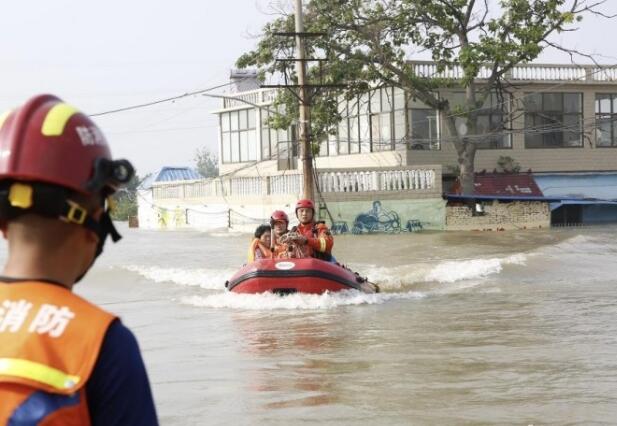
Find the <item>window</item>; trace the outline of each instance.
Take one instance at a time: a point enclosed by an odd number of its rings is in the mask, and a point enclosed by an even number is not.
[[[389,113],[371,114],[371,130],[373,151],[386,151],[392,149],[391,120],[391,114]]]
[[[370,99],[368,92],[364,94],[359,97],[359,103],[358,107],[359,111],[359,128],[360,148],[360,152],[364,153],[371,152],[370,123],[369,115],[370,111],[369,105]]]
[[[526,94],[523,102],[525,109],[525,148],[547,148],[582,147],[582,93],[533,93]]]
[[[329,134],[328,137],[327,141],[323,141],[322,144],[328,143],[328,154],[331,156],[336,156],[338,152],[337,145],[338,147],[338,134]]]
[[[350,100],[348,105],[349,109],[349,153],[351,154],[359,152],[359,123],[358,112],[359,102],[358,98],[353,98],[355,99]]]
[[[246,109],[243,110],[221,113],[221,122],[222,159],[223,163],[232,163],[252,161],[256,161],[259,155],[256,137],[255,109]]]
[[[392,124],[393,95],[392,88],[383,88],[375,90],[371,93],[370,110],[370,119],[371,151],[387,151],[393,149]]]
[[[285,170],[297,168],[298,144],[296,136],[296,128],[293,124],[288,130],[280,129],[282,130],[276,130],[277,134],[278,144],[277,151],[278,149],[278,170]]]
[[[343,96],[339,96],[338,101],[338,112],[342,120],[337,124],[336,133],[337,134],[329,136],[329,151],[330,155],[345,154],[349,152],[348,123],[348,117],[347,108],[348,100]]]
[[[595,99],[596,141],[596,147],[617,147],[617,94],[597,94]]]
[[[405,92],[399,88],[394,88],[393,101],[394,99],[393,118],[393,129],[394,143],[395,147],[405,143],[406,131],[407,125],[406,121],[405,98]]]
[[[510,96],[506,93],[499,97],[494,91],[487,96],[482,107],[473,109],[477,117],[475,135],[467,134],[476,144],[478,149],[508,149],[512,147],[511,136],[505,132],[509,122],[508,113],[510,109]],[[465,92],[455,92],[445,94],[445,98],[449,101],[450,108],[454,115],[457,110],[468,111],[466,96]],[[463,123],[467,120],[466,116],[457,116],[456,121]],[[478,97],[483,95],[478,93]]]
[[[498,97],[495,93],[491,93],[485,101],[482,109],[478,111],[477,128],[477,134],[481,136],[478,140],[477,143],[479,149],[508,149],[512,147],[511,142],[511,136],[504,132],[508,122],[507,113],[510,104],[509,95],[504,93],[502,98]]]
[[[272,114],[272,113],[265,109],[261,109],[261,149],[262,147],[261,159],[264,160],[274,159],[276,156],[276,147],[278,142],[277,133],[276,129],[271,129],[268,124],[269,118]]]
[[[409,149],[418,150],[439,150],[440,148],[438,119],[439,115],[437,110],[431,108],[422,102],[412,97],[408,99],[407,110],[408,123],[409,127],[407,140]]]
[[[411,108],[410,111],[411,135],[410,148],[417,150],[432,150],[439,149],[439,142],[437,130],[437,118],[436,111],[432,109]]]

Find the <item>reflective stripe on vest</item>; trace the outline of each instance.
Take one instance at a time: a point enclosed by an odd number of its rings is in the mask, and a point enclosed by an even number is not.
[[[327,246],[326,239],[322,237],[320,239],[319,237],[320,248],[320,252],[325,252]]]
[[[70,389],[80,382],[80,377],[67,374],[54,368],[35,362],[22,359],[8,358],[0,358],[0,375],[9,376],[32,380],[52,387],[58,390]]]
[[[58,411],[70,407],[77,406],[81,401],[81,391],[71,395],[63,395],[51,394],[39,391],[32,394],[17,407],[7,422],[7,426],[39,426],[44,420]]]

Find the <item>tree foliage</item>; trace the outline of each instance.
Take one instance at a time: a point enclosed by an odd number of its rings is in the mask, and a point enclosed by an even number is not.
[[[131,179],[126,187],[119,190],[113,196],[113,200],[114,206],[111,212],[111,215],[114,220],[120,220],[125,221],[131,216],[136,216],[138,212],[137,197],[137,189],[143,180],[149,176],[149,174],[142,178],[136,175]]]
[[[196,150],[194,159],[196,166],[198,172],[205,178],[217,177],[219,174],[218,157],[206,148],[203,148]]]
[[[441,0],[311,0],[305,8],[305,30],[309,32],[325,32],[328,36],[305,38],[307,57],[325,57],[329,61],[309,68],[309,79],[326,83],[344,83],[349,85],[344,92],[327,91],[313,97],[311,135],[314,142],[322,141],[328,133],[333,133],[341,117],[338,110],[338,97],[343,95],[350,99],[371,87],[392,86],[403,89],[408,97],[414,98],[439,111],[457,153],[464,193],[472,192],[475,153],[481,137],[476,130],[478,112],[492,93],[502,93],[508,89],[507,76],[514,66],[532,61],[548,46],[574,53],[579,53],[554,44],[550,39],[553,34],[574,29],[586,13],[602,14],[600,10],[603,0]],[[262,77],[288,75],[292,83],[297,80],[288,62],[276,62],[277,58],[293,57],[295,38],[276,36],[275,32],[294,32],[294,15],[284,15],[265,25],[256,49],[241,56],[237,62],[238,67],[258,66]],[[285,128],[297,118],[297,99],[288,92],[281,92],[273,106],[284,112],[274,116],[269,124],[278,128]],[[416,52],[429,51],[437,67],[437,75],[424,75],[416,72],[409,60]],[[465,106],[455,107],[439,94],[438,88],[462,87],[465,91]],[[440,73],[459,67],[462,73],[455,79],[444,78]]]

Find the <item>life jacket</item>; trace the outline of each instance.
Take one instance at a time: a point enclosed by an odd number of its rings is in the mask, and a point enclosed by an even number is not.
[[[289,258],[288,248],[287,244],[283,244],[277,243],[274,248],[274,258],[277,259],[284,259]]]
[[[327,261],[332,261],[331,251],[334,243],[333,238],[328,228],[323,221],[316,222],[305,224],[301,224],[291,230],[297,232],[307,238],[307,246],[310,256]]]
[[[248,255],[248,263],[255,261],[255,253],[258,248],[260,250],[264,258],[271,258],[272,254],[271,250],[264,245],[259,239],[255,238],[251,243],[249,248]]]
[[[79,426],[91,424],[86,397],[86,385],[96,363],[106,331],[115,317],[60,286],[34,281],[7,284],[0,282],[0,425],[12,425]]]

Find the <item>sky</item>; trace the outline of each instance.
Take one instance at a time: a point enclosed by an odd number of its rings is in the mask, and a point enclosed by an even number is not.
[[[37,93],[53,93],[86,113],[92,114],[180,95],[228,83],[230,70],[240,55],[256,46],[256,38],[264,24],[273,18],[270,0],[177,0],[173,2],[157,0],[108,0],[99,2],[79,0],[33,0],[10,2],[4,5],[0,37],[0,112],[19,105]],[[141,176],[165,166],[194,166],[195,150],[205,148],[217,152],[217,118],[211,113],[221,106],[222,101],[197,95],[142,109],[96,117],[96,121],[107,137],[114,157],[131,159]],[[617,19],[609,20],[587,17],[576,32],[560,34],[553,40],[597,56],[600,62],[617,65]],[[548,50],[538,61],[545,63],[569,63],[569,58],[562,53]],[[617,13],[617,0],[609,0],[603,10],[609,13]],[[230,90],[223,87],[211,93],[224,94]]]

